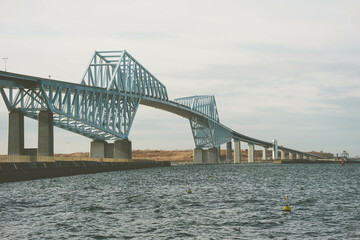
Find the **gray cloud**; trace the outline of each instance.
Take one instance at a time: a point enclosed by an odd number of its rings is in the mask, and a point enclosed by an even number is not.
[[[277,138],[283,145],[299,149],[338,152],[344,149],[355,155],[360,155],[358,119],[360,98],[359,17],[360,5],[358,1],[315,1],[311,2],[297,1],[209,1],[105,1],[58,1],[2,1],[0,28],[0,57],[8,57],[8,69],[15,72],[46,77],[50,74],[56,79],[74,82],[79,82],[93,50],[127,50],[166,85],[171,99],[184,96],[204,94],[215,94],[221,120],[228,126],[246,134],[266,140]],[[190,128],[186,120],[158,110],[141,107],[137,115],[130,135],[135,148],[194,148]],[[89,139],[57,129],[55,151],[62,152],[79,150],[87,152]],[[4,135],[7,122],[7,109],[0,103],[0,121]],[[0,152],[6,153],[6,138],[2,138]],[[36,139],[36,132],[27,132],[28,139]],[[1,61],[0,69],[4,69]]]

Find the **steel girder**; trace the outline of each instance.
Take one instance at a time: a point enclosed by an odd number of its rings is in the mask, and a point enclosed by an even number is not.
[[[126,139],[130,131],[133,120],[140,102],[140,98],[136,95],[117,92],[118,91],[105,91],[99,88],[87,87],[79,85],[52,81],[41,81],[37,84],[29,88],[0,88],[0,90],[9,111],[23,111],[25,116],[36,119],[38,111],[51,111],[54,115],[54,125],[96,140],[109,140]]]
[[[219,122],[219,118],[216,105],[215,98],[213,95],[202,95],[200,96],[194,96],[179,98],[175,99],[174,101],[180,104],[188,107],[193,110],[201,113],[205,115],[211,119],[217,122]]]
[[[169,103],[167,94],[166,87],[130,55],[125,51],[96,51],[92,57],[80,84],[75,84],[44,79],[34,77],[23,81],[21,76],[14,76],[15,82],[3,80],[1,92],[9,111],[16,110],[23,111],[26,116],[37,120],[37,112],[47,110],[54,113],[54,125],[96,140],[108,140],[127,139],[138,107],[143,98],[160,102]],[[232,131],[220,124],[214,96],[195,96],[186,98],[177,99],[176,102],[200,114],[195,114],[189,118],[196,146],[201,148],[216,147],[231,140]]]
[[[175,102],[184,105],[197,112],[204,114],[207,118],[193,117],[189,119],[194,139],[195,144],[197,148],[208,148],[217,147],[227,142],[231,141],[233,134],[231,130],[223,127],[220,123],[215,100],[215,97],[211,95],[204,95],[202,96],[194,96],[182,98],[175,99]]]
[[[17,86],[10,81],[6,81],[7,88],[1,88],[1,93],[10,112],[16,110],[24,112],[25,116],[36,119],[38,111],[51,111],[54,116],[54,125],[60,127],[96,140],[110,140],[127,139],[137,110],[142,97],[164,101],[168,101],[167,91],[165,86],[139,63],[128,53],[125,51],[95,51],[81,81],[81,85],[41,79],[31,81],[29,86],[23,86],[19,81]]]
[[[167,101],[168,99],[166,87],[146,69],[129,54],[125,50],[121,51],[95,51],[95,52],[86,70],[80,84],[104,88],[109,91],[112,90],[120,92],[124,92],[147,97],[155,98],[161,100]]]
[[[230,141],[232,136],[242,141],[253,143],[265,147],[271,147],[272,143],[246,136],[230,129],[220,123],[216,107],[214,96],[197,96],[179,99],[174,102],[157,98],[145,96],[128,92],[117,91],[117,89],[109,90],[103,88],[59,81],[19,74],[0,71],[0,92],[9,111],[23,111],[25,116],[36,119],[39,111],[51,111],[54,116],[54,125],[61,128],[98,140],[120,139],[128,136],[139,103],[161,109],[189,119],[193,133],[196,146],[201,148],[216,147],[223,143]],[[277,149],[319,158],[323,157],[279,146]]]

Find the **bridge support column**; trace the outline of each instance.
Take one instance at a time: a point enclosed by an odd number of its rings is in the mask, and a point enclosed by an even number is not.
[[[113,157],[116,158],[128,159],[132,159],[132,146],[131,141],[124,139],[122,140],[118,140],[114,142],[114,152]]]
[[[226,147],[227,147],[226,150],[226,163],[228,163],[228,164],[233,162],[232,157],[232,142],[230,141],[231,142],[227,142]]]
[[[281,156],[280,156],[283,161],[285,158],[285,151],[284,150],[280,150]]]
[[[91,142],[90,147],[90,158],[104,158],[105,156],[107,142],[105,141],[103,141],[95,140]]]
[[[221,163],[221,159],[222,161],[221,156],[221,146],[218,147],[217,156],[218,154],[217,159],[217,163]],[[226,156],[225,157],[226,159]]]
[[[241,144],[240,140],[236,139],[234,139],[234,163],[241,163],[241,146],[240,142]]]
[[[38,146],[37,155],[40,156],[53,156],[54,154],[54,146],[53,125],[53,113],[49,111],[40,111],[38,115]]]
[[[248,143],[248,163],[254,163],[254,157],[255,153],[254,148],[254,144],[252,143]]]
[[[294,154],[291,152],[289,152],[289,159],[292,160],[294,159]]]
[[[116,144],[112,143],[109,143],[105,142],[105,158],[113,158],[114,154],[114,145]]]
[[[216,148],[209,148],[207,151],[207,162],[211,164],[215,164],[219,162],[219,152],[218,148],[214,147]]]
[[[195,164],[202,164],[206,163],[206,159],[207,151],[200,148],[195,148],[193,152],[193,160]]]
[[[203,150],[202,160],[204,164],[205,162],[207,165],[208,161],[208,151],[204,149]]]
[[[276,139],[274,139],[273,142],[272,157],[274,159],[278,159],[278,143]]]
[[[262,147],[262,160],[267,160],[267,148],[266,147]]]
[[[8,143],[8,155],[22,155],[24,150],[24,115],[22,112],[18,111],[13,111],[9,112],[9,116]]]

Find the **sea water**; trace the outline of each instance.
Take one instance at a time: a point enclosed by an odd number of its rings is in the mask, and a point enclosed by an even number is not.
[[[266,164],[235,164],[233,165],[192,165],[121,171],[0,184],[0,239],[360,239],[360,165],[356,164],[341,166],[337,164],[294,164],[288,165]],[[286,195],[288,195],[291,212],[282,212]],[[192,190],[191,194],[187,193],[188,187]]]

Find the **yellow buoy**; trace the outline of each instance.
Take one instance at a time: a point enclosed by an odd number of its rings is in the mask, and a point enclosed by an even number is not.
[[[284,206],[282,210],[285,211],[291,211],[291,207],[289,206],[288,205],[288,195],[286,195],[286,206]]]
[[[192,192],[190,188],[190,186],[187,191],[187,193],[192,193]]]

